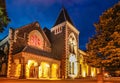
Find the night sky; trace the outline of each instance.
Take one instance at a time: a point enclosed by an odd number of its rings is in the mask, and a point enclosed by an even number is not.
[[[3,33],[0,33],[0,39],[1,39],[7,35],[10,27],[14,28],[18,28],[25,25],[33,22],[38,21],[40,25],[42,28],[46,27],[50,29],[54,24],[62,7],[64,6],[67,10],[67,11],[73,22],[76,28],[80,31],[80,35],[79,40],[80,49],[85,50],[86,48],[86,43],[88,42],[89,38],[93,36],[95,33],[95,29],[93,25],[94,23],[99,21],[99,16],[106,10],[111,7],[119,1],[120,0],[6,0],[7,8],[8,15],[11,20],[11,21],[8,26]]]

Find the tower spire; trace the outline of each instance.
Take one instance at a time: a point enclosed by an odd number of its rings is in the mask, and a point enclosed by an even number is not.
[[[73,26],[73,23],[68,14],[67,11],[64,6],[63,6],[60,12],[56,21],[54,25],[55,26],[65,21],[67,21],[71,23]]]

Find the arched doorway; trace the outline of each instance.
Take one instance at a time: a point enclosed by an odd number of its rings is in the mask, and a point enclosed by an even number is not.
[[[68,62],[69,63],[68,66],[69,66],[68,69],[69,70],[68,73],[69,77],[75,78],[76,77],[78,72],[77,59],[75,55],[74,54],[70,54]]]
[[[40,66],[39,67],[39,73],[38,77],[41,78],[49,78],[50,76],[50,65],[46,62],[41,62]]]
[[[38,78],[38,63],[36,61],[32,60],[28,60],[28,63],[26,67],[26,77],[29,78]]]
[[[68,45],[69,49],[68,47],[69,51],[68,62],[68,76],[72,78],[73,78],[77,77],[78,73],[78,65],[77,60],[78,62],[77,57],[77,41],[75,36],[74,33],[70,33],[69,37],[68,38]]]

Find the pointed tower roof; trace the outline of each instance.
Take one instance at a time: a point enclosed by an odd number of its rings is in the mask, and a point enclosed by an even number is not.
[[[65,21],[67,21],[71,23],[73,26],[73,23],[68,14],[66,9],[63,7],[60,12],[58,17],[54,25],[55,26]]]

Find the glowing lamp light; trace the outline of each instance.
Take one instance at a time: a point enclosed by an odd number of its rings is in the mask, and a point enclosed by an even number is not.
[[[42,68],[43,67],[39,66],[39,72],[38,77],[41,78],[42,76]]]
[[[86,77],[86,74],[85,69],[82,74],[83,77]]]
[[[91,76],[94,77],[94,72],[91,72]]]
[[[52,64],[52,71],[51,75],[52,79],[57,79],[57,73],[58,65],[56,64]]]
[[[96,72],[95,68],[91,68],[91,76],[94,77],[95,77],[95,72]]]
[[[46,67],[50,67],[50,65],[46,63]]]
[[[105,77],[109,77],[109,76],[108,72],[105,72],[104,75]]]

